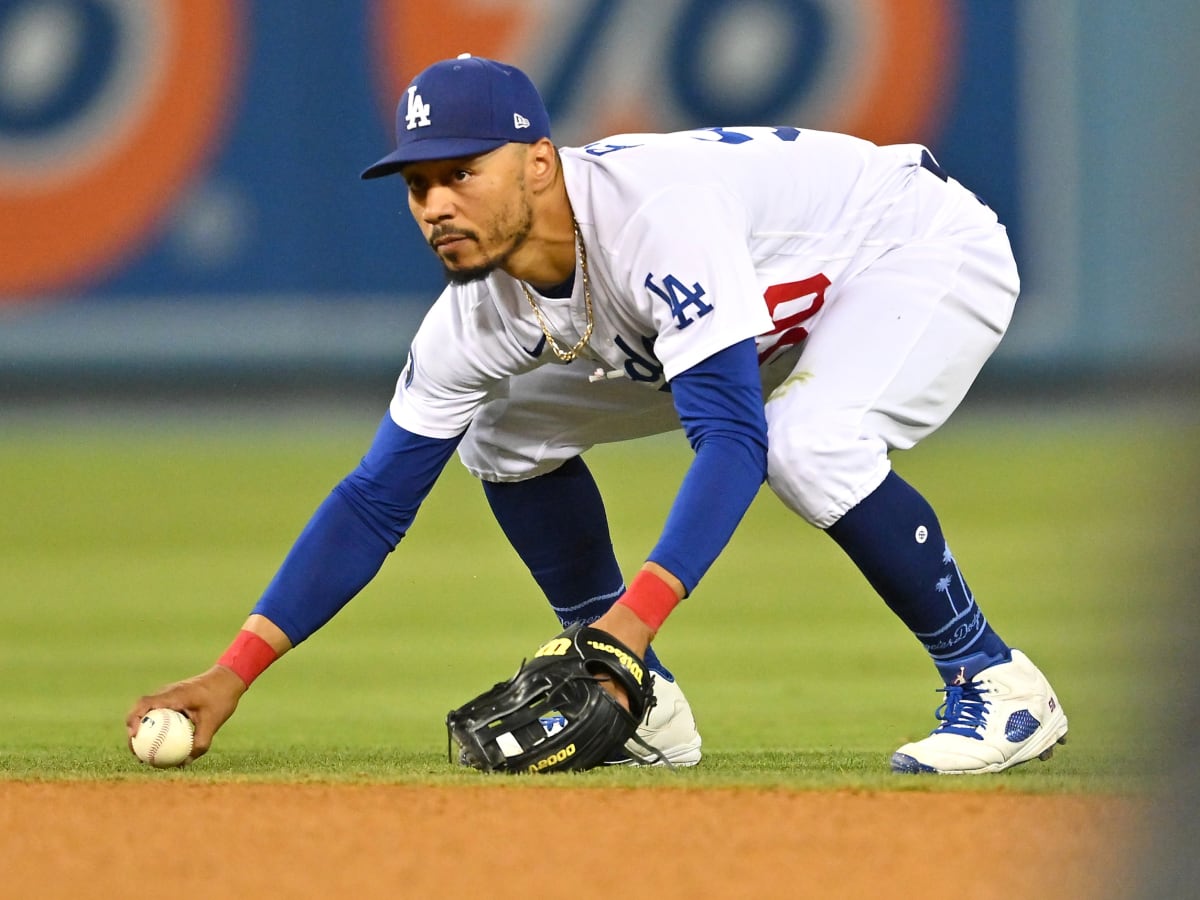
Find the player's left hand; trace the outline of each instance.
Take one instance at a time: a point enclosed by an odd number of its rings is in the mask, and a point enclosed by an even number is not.
[[[616,604],[592,624],[594,627],[610,634],[636,654],[639,659],[644,659],[649,645],[655,634],[635,613],[623,605]],[[629,700],[620,684],[612,679],[604,680],[604,686],[626,710],[630,708]]]
[[[655,701],[651,678],[642,659],[611,634],[577,623],[541,646],[533,658],[525,662],[511,679],[500,683],[447,715],[446,723],[460,763],[486,771],[516,773],[538,773],[591,769],[614,757],[635,734],[638,724]],[[606,691],[612,682],[621,682],[625,704],[617,704]]]

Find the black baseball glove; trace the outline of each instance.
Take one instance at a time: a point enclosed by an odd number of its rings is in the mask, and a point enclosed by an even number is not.
[[[514,773],[542,773],[591,769],[618,755],[655,701],[650,682],[653,677],[639,657],[608,633],[588,626],[574,625],[540,647],[532,660],[524,662],[514,676],[446,715],[452,760],[457,746],[458,762],[484,771]],[[613,679],[625,692],[631,708],[627,711],[611,696],[598,679]]]

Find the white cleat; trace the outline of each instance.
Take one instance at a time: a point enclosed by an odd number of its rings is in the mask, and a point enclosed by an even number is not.
[[[1011,660],[979,671],[970,681],[945,687],[946,701],[936,713],[942,724],[926,738],[901,746],[891,757],[891,769],[897,773],[980,774],[999,772],[1034,759],[1049,760],[1056,744],[1065,743],[1068,726],[1067,719],[1048,681],[1023,653],[1013,649]]]
[[[656,703],[637,730],[637,736],[647,744],[659,751],[672,766],[693,767],[700,762],[702,740],[689,704],[678,684],[655,675],[653,685]],[[654,757],[643,747],[633,740],[625,744],[626,757],[609,761],[608,765],[664,765],[663,761]]]

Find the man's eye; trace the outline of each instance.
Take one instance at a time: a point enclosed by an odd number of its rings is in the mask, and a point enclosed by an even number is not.
[[[455,180],[459,181],[463,181],[467,180],[470,176],[470,171],[463,169],[459,169],[454,174]]]

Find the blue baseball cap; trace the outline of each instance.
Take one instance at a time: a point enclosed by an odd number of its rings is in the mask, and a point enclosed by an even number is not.
[[[520,69],[485,58],[463,54],[455,59],[441,61],[430,66],[415,77],[398,103],[396,114],[396,149],[362,172],[361,178],[368,179],[394,174],[409,162],[467,157],[484,153],[510,142],[531,143],[550,135],[549,118],[542,99],[530,79]]]

